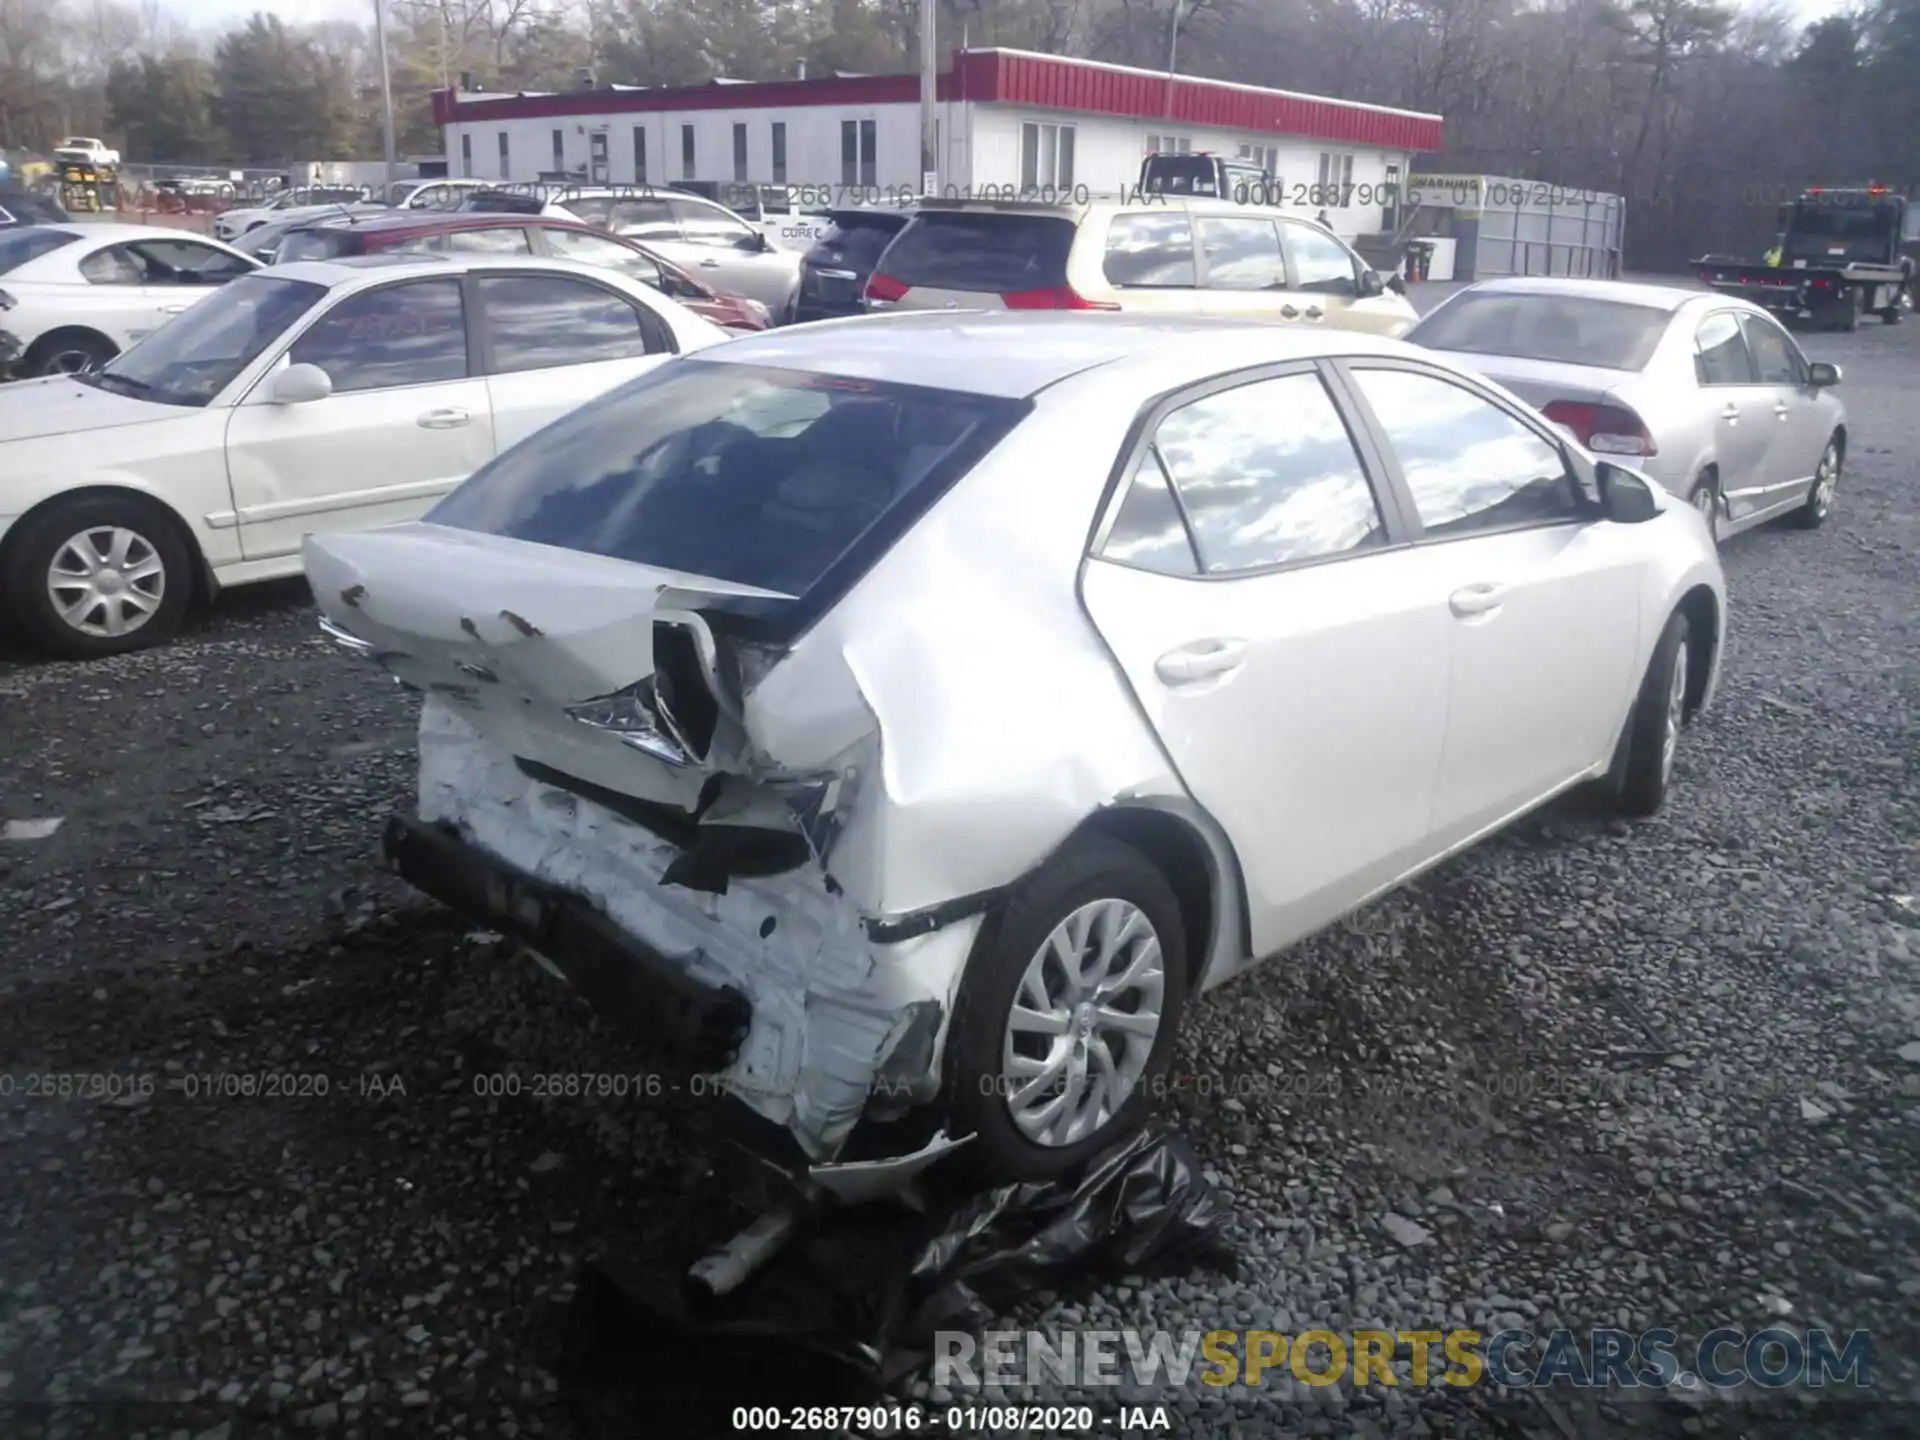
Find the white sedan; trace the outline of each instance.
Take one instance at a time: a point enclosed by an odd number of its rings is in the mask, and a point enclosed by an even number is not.
[[[565,260],[504,257],[378,256],[345,261],[297,263],[246,276],[95,372],[0,385],[0,605],[22,631],[49,652],[82,658],[140,648],[170,634],[197,593],[300,573],[302,540],[310,531],[354,529],[411,519],[480,465],[588,399],[676,355],[722,342],[729,334],[634,279]]]
[[[78,223],[31,226],[0,232],[0,372],[34,376],[79,372],[97,367],[233,279],[259,268],[258,262],[225,245],[190,232],[134,224]]]
[[[256,205],[240,206],[222,212],[213,220],[212,233],[221,240],[232,240],[261,225],[280,219],[312,216],[367,202],[369,197],[363,188],[341,186],[337,187],[302,187],[281,192],[273,199]]]
[[[1722,568],[1701,516],[1630,470],[1597,460],[1509,393],[1415,347],[1350,331],[1137,317],[1006,313],[871,317],[772,331],[671,362],[497,459],[417,523],[308,541],[308,575],[333,638],[423,693],[419,812],[391,819],[387,855],[414,884],[524,941],[632,1024],[681,1041],[694,1066],[773,1124],[821,1184],[909,1170],[955,1140],[996,1177],[1044,1180],[1085,1162],[1141,1120],[1189,1001],[1573,786],[1597,781],[1633,816],[1661,806],[1685,721],[1712,698],[1727,612]]]

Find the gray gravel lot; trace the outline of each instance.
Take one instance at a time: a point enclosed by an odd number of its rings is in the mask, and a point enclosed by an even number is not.
[[[1875,1332],[1874,1395],[1793,1404],[1777,1434],[1920,1434],[1920,757],[1915,724],[1920,588],[1920,323],[1804,338],[1811,355],[1843,363],[1855,442],[1833,522],[1819,533],[1765,529],[1727,547],[1735,632],[1719,704],[1684,744],[1677,799],[1659,820],[1631,828],[1558,806],[1210,998],[1190,1014],[1169,1097],[1235,1205],[1240,1276],[1112,1282],[1008,1320],[1057,1328],[1499,1328],[1816,1325]],[[479,1098],[475,1076],[648,1072],[650,1062],[529,964],[404,891],[377,863],[378,824],[411,791],[411,705],[388,681],[322,644],[298,585],[233,596],[166,650],[87,665],[0,659],[0,820],[63,819],[52,836],[0,845],[0,1433],[586,1435],[555,1377],[555,1310],[584,1254],[611,1235],[646,1245],[698,1200],[703,1108],[673,1093],[610,1099]],[[1756,1434],[1754,1415],[1683,1391],[1649,1400],[1309,1388],[1284,1379],[1255,1390],[1101,1393],[1093,1403],[1165,1403],[1190,1435]],[[300,1076],[299,1093],[209,1094],[237,1075]]]

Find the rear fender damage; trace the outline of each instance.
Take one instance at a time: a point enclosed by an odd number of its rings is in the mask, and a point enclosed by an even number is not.
[[[323,605],[329,635],[425,695],[420,724],[419,816],[541,883],[584,898],[616,926],[701,981],[745,993],[752,1007],[745,1040],[717,1077],[753,1112],[789,1133],[821,1188],[864,1188],[910,1174],[965,1140],[911,1126],[876,1159],[864,1143],[836,1164],[864,1118],[884,1123],[938,1100],[947,1023],[968,955],[1004,885],[1044,861],[1089,815],[1128,798],[1102,782],[1098,763],[1051,778],[1043,817],[1026,812],[1014,837],[1003,829],[1012,812],[967,801],[965,777],[940,758],[952,735],[920,717],[940,708],[922,670],[899,664],[898,636],[863,654],[823,626],[790,645],[767,620],[783,601],[660,588],[622,646],[611,625],[564,622],[565,607],[461,619],[457,649],[439,640],[415,657],[397,611],[381,624],[378,586],[360,585],[353,604]],[[576,686],[581,677],[630,675],[645,666],[642,679],[607,694]],[[915,752],[899,778],[889,775],[888,743]],[[1000,848],[987,868],[970,837],[991,833]],[[456,696],[431,680],[441,670],[472,692]],[[888,910],[886,896],[911,892],[915,909]],[[968,763],[1007,767],[975,749]]]

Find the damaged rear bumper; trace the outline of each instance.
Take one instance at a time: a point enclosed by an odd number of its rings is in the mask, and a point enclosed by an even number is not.
[[[699,1073],[719,1073],[735,1063],[752,1023],[752,1006],[746,994],[730,986],[709,984],[618,927],[583,900],[501,862],[446,828],[396,814],[387,823],[382,843],[388,864],[412,885],[469,918],[512,936],[551,962],[600,1011],[668,1050],[675,1058]]]

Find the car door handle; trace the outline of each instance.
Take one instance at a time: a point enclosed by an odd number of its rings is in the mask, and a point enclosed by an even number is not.
[[[471,415],[467,410],[455,408],[446,408],[425,412],[417,418],[417,424],[423,428],[436,429],[447,429],[460,427],[470,423]]]
[[[1306,318],[1316,320],[1322,318],[1324,312],[1319,306],[1309,306],[1304,312]]]
[[[1728,403],[1721,412],[1721,418],[1730,421],[1735,421],[1739,418],[1740,410],[1736,404]]]
[[[1155,663],[1155,673],[1165,683],[1171,686],[1191,684],[1228,673],[1242,665],[1248,645],[1246,641],[1238,638],[1213,638],[1194,642],[1163,654]]]
[[[1791,411],[1791,407],[1784,402],[1776,402],[1773,408],[1776,416],[1783,420],[1789,418]]]
[[[717,259],[709,258],[702,258],[698,263],[701,268],[715,269],[720,268],[720,263]]]
[[[158,306],[160,313],[172,315],[182,314],[189,306],[183,302],[173,304],[165,304]]]
[[[1450,608],[1456,616],[1465,617],[1489,613],[1498,608],[1503,601],[1507,587],[1489,582],[1479,582],[1462,588],[1452,593],[1449,598]]]
[[[1279,312],[1282,317],[1286,319],[1291,319],[1298,318],[1300,313],[1298,309],[1290,304],[1286,304],[1281,307]]]

